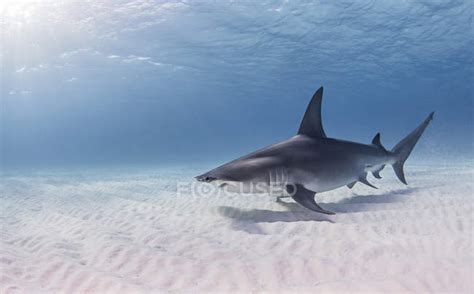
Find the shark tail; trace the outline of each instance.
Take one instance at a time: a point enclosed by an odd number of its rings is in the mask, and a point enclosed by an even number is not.
[[[392,150],[396,157],[396,162],[392,164],[395,173],[400,181],[406,185],[407,183],[405,178],[404,171],[403,167],[405,162],[411,153],[414,147],[430,122],[433,119],[434,113],[433,111],[419,126],[397,144]]]

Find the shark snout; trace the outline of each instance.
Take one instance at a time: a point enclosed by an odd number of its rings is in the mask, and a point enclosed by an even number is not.
[[[197,181],[203,182],[207,182],[207,183],[217,180],[217,178],[212,177],[205,175],[200,175],[195,177]]]

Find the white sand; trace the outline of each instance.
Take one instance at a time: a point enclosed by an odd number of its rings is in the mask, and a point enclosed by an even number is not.
[[[176,195],[176,182],[189,179],[203,170],[152,170],[92,171],[17,173],[3,176],[1,186],[0,292],[98,292],[233,291],[308,291],[429,291],[474,292],[473,213],[473,167],[431,167],[410,165],[406,167],[409,188],[399,184],[389,167],[383,172],[384,180],[371,180],[381,188],[376,190],[357,184],[353,191],[343,188],[316,196],[325,208],[338,212],[336,216],[319,215],[292,204],[281,205],[265,196],[206,196]]]

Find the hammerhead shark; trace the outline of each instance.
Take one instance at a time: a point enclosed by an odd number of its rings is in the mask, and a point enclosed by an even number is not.
[[[196,177],[199,182],[216,183],[222,188],[233,188],[238,191],[269,192],[272,187],[281,187],[282,195],[278,197],[290,197],[301,206],[316,212],[326,214],[335,214],[318,205],[315,200],[315,194],[335,189],[344,186],[351,188],[358,182],[376,188],[367,179],[367,175],[370,171],[376,179],[381,179],[380,173],[387,164],[392,166],[398,179],[403,183],[407,184],[404,173],[404,164],[434,115],[433,111],[422,123],[395,146],[392,150],[388,150],[381,144],[380,133],[377,133],[370,144],[364,144],[336,139],[327,137],[322,125],[321,108],[324,87],[320,87],[314,94],[308,106],[298,131],[296,135],[286,140],[264,148],[227,163],[201,175]]]

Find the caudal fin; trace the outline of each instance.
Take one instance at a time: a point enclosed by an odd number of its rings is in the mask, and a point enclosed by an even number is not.
[[[393,164],[393,168],[397,176],[402,183],[407,184],[404,174],[403,166],[419,139],[430,122],[433,119],[434,113],[433,111],[418,127],[396,145],[391,151],[397,156],[396,162]]]

